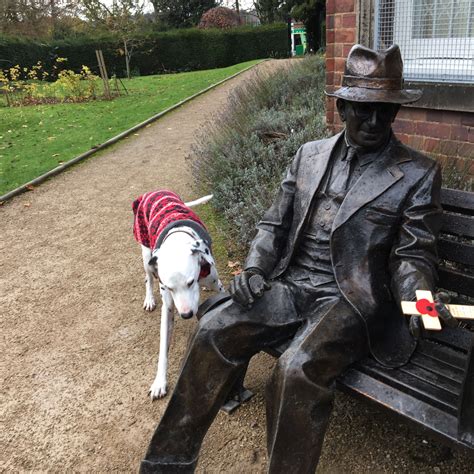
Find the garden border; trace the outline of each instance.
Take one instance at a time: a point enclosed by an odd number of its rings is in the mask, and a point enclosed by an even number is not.
[[[60,165],[32,180],[10,191],[0,197],[0,204],[1,204],[12,198],[25,192],[30,191],[32,186],[36,186],[67,169],[77,163],[102,150],[124,138],[134,132],[142,128],[197,97],[228,81],[258,65],[272,58],[267,58],[240,71],[186,98],[174,105],[117,135],[97,146]]]

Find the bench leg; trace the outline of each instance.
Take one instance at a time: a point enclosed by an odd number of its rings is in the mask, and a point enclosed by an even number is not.
[[[230,414],[244,403],[250,400],[254,396],[253,392],[252,392],[244,387],[244,381],[248,366],[248,362],[242,369],[241,373],[232,388],[226,401],[220,409],[227,414]]]
[[[474,332],[471,335],[471,346],[467,364],[465,379],[463,384],[462,397],[458,421],[458,434],[460,439],[474,447]]]

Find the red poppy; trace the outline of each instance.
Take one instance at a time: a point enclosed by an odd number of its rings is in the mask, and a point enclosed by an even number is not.
[[[416,302],[416,308],[419,313],[423,315],[428,315],[434,317],[438,317],[438,314],[435,308],[435,304],[426,299],[421,299]]]

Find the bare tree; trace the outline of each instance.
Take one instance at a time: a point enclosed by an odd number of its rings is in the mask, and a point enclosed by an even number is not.
[[[254,7],[256,11],[257,15],[262,23],[272,23],[277,21],[281,21],[281,17],[280,10],[281,6],[284,2],[277,0],[254,0]]]
[[[113,0],[113,4],[109,6],[104,2],[100,0],[81,0],[84,13],[89,21],[98,25],[119,37],[123,47],[123,54],[125,58],[127,77],[131,79],[130,64],[134,50],[140,42],[138,36],[143,23],[144,5],[143,0]]]

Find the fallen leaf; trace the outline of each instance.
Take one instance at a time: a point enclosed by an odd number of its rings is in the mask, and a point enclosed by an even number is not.
[[[31,191],[35,189],[33,185],[29,184],[31,185],[27,185],[26,188],[27,189],[30,191]]]
[[[235,276],[236,276],[242,273],[242,269],[239,269],[230,273]]]
[[[31,203],[24,203],[24,207],[28,207],[28,209],[31,205]]]
[[[227,266],[231,268],[235,267],[241,264],[240,263],[239,261],[231,262],[233,261],[228,261],[228,262]]]

